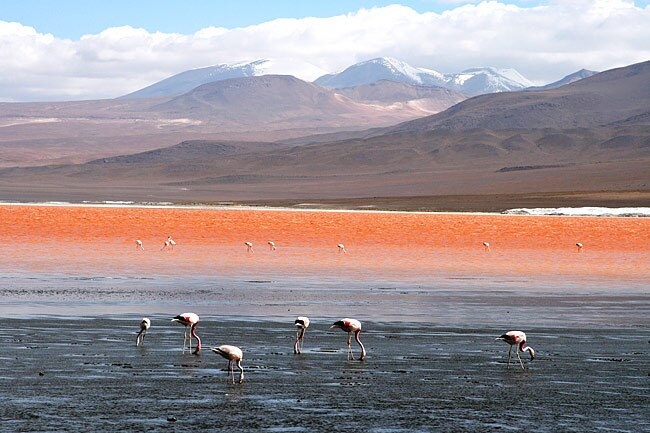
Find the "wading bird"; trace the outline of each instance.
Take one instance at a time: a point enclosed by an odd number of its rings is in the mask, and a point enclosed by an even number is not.
[[[150,328],[151,324],[150,319],[149,319],[145,317],[141,320],[140,325],[140,330],[138,334],[137,335],[136,342],[136,346],[144,345],[144,340],[146,333],[146,331]]]
[[[296,331],[296,339],[294,345],[294,354],[302,354],[302,347],[304,339],[305,331],[309,327],[310,321],[308,317],[303,316],[299,316],[295,321]]]
[[[144,251],[143,242],[139,239],[135,241],[136,247],[136,249],[140,249]]]
[[[244,245],[246,245],[248,254],[253,252],[253,244],[250,242],[244,242]]]
[[[165,250],[167,248],[171,248],[173,249],[171,242],[168,239],[166,242],[165,240],[163,247],[162,246],[161,251]]]
[[[268,243],[270,251],[275,251],[276,249],[275,243],[273,241],[269,241],[266,243]]]
[[[218,354],[229,361],[228,365],[228,369],[229,373],[228,380],[232,377],[232,383],[235,384],[234,373],[234,365],[236,364],[240,371],[239,383],[243,383],[244,379],[244,371],[241,365],[241,361],[243,357],[243,353],[241,349],[235,346],[227,345],[223,345],[216,348],[211,348],[212,351]]]
[[[583,251],[583,244],[579,242],[575,244],[577,248],[577,251],[580,253],[584,252]]]
[[[484,249],[486,252],[490,252],[491,251],[490,247],[490,243],[488,242],[483,242]]]
[[[351,333],[354,332],[355,338],[361,349],[360,360],[364,359],[366,355],[366,352],[364,347],[360,340],[359,335],[361,331],[361,324],[358,320],[345,318],[334,323],[330,328],[338,328],[344,331],[348,332],[347,346],[348,348],[348,360],[353,360],[355,359],[352,352],[351,345]]]
[[[185,326],[184,332],[183,349],[183,354],[185,351],[185,345],[187,338],[187,334],[188,326],[190,326],[189,339],[189,349],[191,353],[192,335],[197,339],[197,344],[194,354],[198,354],[201,349],[201,341],[199,337],[196,333],[196,328],[199,321],[199,316],[194,313],[184,313],[175,317],[170,321],[177,322]]]
[[[341,253],[347,253],[347,249],[346,251],[344,244],[339,244],[337,245],[338,249],[338,252]]]
[[[511,353],[512,347],[516,345],[516,354],[519,361],[522,369],[524,369],[524,366],[519,354],[520,351],[524,352],[528,351],[530,354],[531,361],[535,359],[535,352],[533,348],[529,346],[523,347],[526,343],[526,334],[521,331],[510,331],[500,336],[495,339],[504,341],[510,345],[508,359],[508,369],[510,365]]]

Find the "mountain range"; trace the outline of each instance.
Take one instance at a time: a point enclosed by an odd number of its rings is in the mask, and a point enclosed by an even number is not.
[[[468,69],[459,73],[443,74],[430,69],[414,67],[404,62],[388,57],[382,57],[355,64],[338,73],[322,75],[313,82],[320,86],[332,89],[339,89],[372,84],[378,81],[385,80],[414,85],[440,87],[468,95],[521,90],[531,86],[531,82],[513,69],[500,69],[489,67],[480,67]],[[297,77],[308,77],[318,75],[322,70],[308,63],[291,60],[265,59],[246,63],[224,64],[185,71],[121,97],[126,99],[179,96],[201,85],[227,79],[269,75],[293,75]]]
[[[322,135],[314,139],[246,142],[221,139],[187,140],[167,148],[99,158],[86,163],[0,169],[0,192],[4,197],[76,199],[201,201],[290,199],[311,200],[351,197],[439,196],[453,194],[512,194],[557,193],[563,191],[649,191],[650,179],[650,61],[606,71],[554,89],[486,94],[467,99],[440,113],[390,126]],[[250,96],[270,87],[279,89],[281,95],[290,93],[305,103],[339,112],[342,119],[356,118],[355,106],[372,107],[359,101],[373,92],[363,85],[344,95],[289,77],[249,77],[207,84],[177,98],[170,98],[148,105],[153,114],[183,112],[198,120],[214,111],[240,109],[235,102],[240,101],[243,110],[256,103],[265,109],[250,110],[252,122],[286,122],[276,111],[292,112],[297,106],[278,98]],[[400,89],[406,99],[432,91],[417,86]],[[396,93],[393,82],[381,90]],[[316,111],[305,115],[313,124]],[[261,116],[260,111],[269,111],[268,117]],[[350,111],[340,113],[342,104]]]
[[[369,84],[382,80],[389,80],[418,85],[442,87],[472,95],[497,92],[521,90],[533,84],[514,69],[498,69],[490,67],[471,68],[459,73],[444,74],[430,69],[417,68],[396,59],[385,57],[373,59],[352,65],[339,73],[324,75],[313,82],[324,87],[336,89]]]

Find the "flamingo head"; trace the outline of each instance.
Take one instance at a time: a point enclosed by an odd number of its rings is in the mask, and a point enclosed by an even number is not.
[[[533,348],[529,347],[528,348],[530,353],[530,357],[531,361],[535,359],[535,352]]]

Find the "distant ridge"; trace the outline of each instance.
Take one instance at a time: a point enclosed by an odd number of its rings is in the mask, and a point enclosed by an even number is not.
[[[548,84],[543,86],[535,86],[529,87],[525,90],[544,90],[557,88],[594,75],[598,73],[598,72],[585,69],[580,70],[566,76],[559,80]]]

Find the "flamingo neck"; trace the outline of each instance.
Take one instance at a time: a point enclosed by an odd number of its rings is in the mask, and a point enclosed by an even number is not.
[[[361,349],[360,361],[361,360],[363,360],[365,358],[366,354],[365,348],[360,340],[359,334],[360,336],[360,331],[356,331],[355,334],[355,339],[359,345]]]
[[[530,356],[531,356],[531,360],[535,358],[535,352],[533,348],[529,346],[525,346],[526,342],[522,342],[519,346],[519,350],[522,352],[529,352]]]
[[[199,352],[201,349],[202,348],[201,341],[200,337],[196,334],[196,325],[193,325],[191,328],[191,335],[195,337],[198,343],[197,344],[195,352]]]

